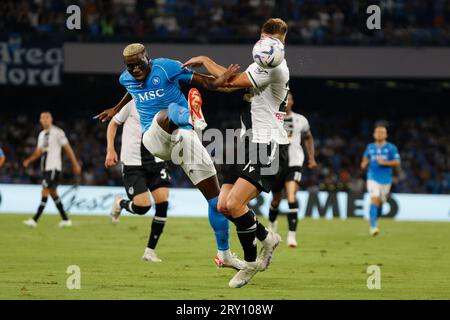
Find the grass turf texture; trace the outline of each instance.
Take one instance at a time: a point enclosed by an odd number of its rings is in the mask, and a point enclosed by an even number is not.
[[[213,263],[216,251],[212,232],[206,219],[170,218],[157,248],[162,263],[154,264],[140,260],[147,241],[151,217],[122,217],[119,225],[110,225],[107,217],[72,216],[74,225],[70,230],[57,228],[59,217],[44,215],[36,229],[30,229],[21,223],[27,216],[19,215],[0,215],[0,299],[450,299],[450,223],[397,222],[383,219],[380,224],[381,234],[375,238],[368,236],[368,222],[359,219],[326,221],[306,219],[299,222],[298,249],[288,249],[284,241],[276,251],[273,263],[268,270],[257,274],[248,285],[240,289],[230,289],[227,284],[235,272],[230,269],[216,269]],[[81,269],[81,290],[67,290],[66,285],[67,277],[66,270],[69,265],[78,265]],[[379,265],[381,269],[381,290],[368,290],[366,285],[368,276],[366,270],[369,265]],[[232,225],[231,230],[232,250],[243,255]],[[280,232],[284,239],[287,231],[285,217],[279,217]]]

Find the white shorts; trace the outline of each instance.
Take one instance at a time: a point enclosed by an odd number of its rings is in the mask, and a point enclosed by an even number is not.
[[[380,184],[377,182],[373,180],[367,180],[367,190],[370,196],[371,197],[375,197],[379,198],[384,203],[387,199],[390,191],[391,185],[392,184]]]
[[[209,154],[206,149],[202,144],[196,132],[190,129],[179,129],[170,134],[163,130],[156,121],[157,116],[155,116],[149,129],[143,134],[143,143],[147,150],[156,157],[166,160],[172,160],[173,163],[181,166],[186,174],[194,185],[212,176],[216,175],[216,170],[213,162]]]

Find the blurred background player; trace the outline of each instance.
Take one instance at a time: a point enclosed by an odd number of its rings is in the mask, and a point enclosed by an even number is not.
[[[151,206],[150,191],[155,202],[155,215],[152,222],[148,243],[143,256],[143,260],[154,262],[162,262],[156,255],[155,248],[164,228],[167,217],[169,190],[171,182],[167,164],[162,160],[151,155],[142,143],[142,130],[134,100],[130,100],[119,113],[115,115],[109,123],[107,130],[107,153],[105,161],[105,167],[110,168],[114,166],[119,162],[114,143],[118,127],[123,124],[121,146],[120,161],[122,164],[122,173],[123,181],[129,200],[118,196],[113,204],[111,215],[112,222],[117,224],[122,208],[133,214],[143,215],[148,212]]]
[[[390,191],[392,180],[393,168],[400,168],[400,156],[396,146],[386,140],[388,135],[386,126],[379,124],[374,128],[373,136],[375,141],[367,146],[364,152],[361,164],[361,168],[364,170],[368,167],[367,180],[367,190],[371,198],[371,202],[369,211],[370,225],[370,234],[375,237],[379,232],[377,221],[378,218],[381,214],[383,203],[386,201]]]
[[[221,76],[216,78],[197,73],[182,67],[181,62],[166,58],[150,59],[144,46],[139,43],[133,43],[124,48],[123,53],[125,68],[118,81],[128,90],[121,101],[114,107],[106,110],[95,117],[104,122],[115,115],[134,97],[142,128],[144,132],[142,140],[145,147],[154,155],[164,160],[172,160],[180,165],[193,184],[200,190],[208,203],[208,215],[210,224],[215,234],[218,252],[214,261],[218,267],[230,267],[240,270],[244,264],[232,254],[229,247],[229,222],[217,209],[218,198],[220,191],[216,170],[213,161],[193,128],[204,128],[206,124],[201,111],[202,99],[197,89],[192,88],[189,92],[187,101],[180,88],[180,83],[198,85],[209,90],[215,90],[224,84],[231,74],[240,67],[232,64]],[[183,153],[182,159],[173,159],[177,152],[173,152],[175,148]]]
[[[287,239],[287,243],[288,247],[293,248],[297,247],[296,234],[298,219],[298,211],[299,205],[297,201],[296,194],[299,189],[302,174],[305,155],[301,144],[303,143],[306,149],[308,156],[308,168],[313,170],[317,165],[315,158],[314,140],[308,120],[302,115],[291,111],[294,104],[293,94],[289,93],[286,114],[284,118],[284,127],[288,135],[289,143],[287,166],[281,169],[278,183],[272,188],[273,197],[269,213],[270,229],[276,232],[277,228],[277,217],[279,213],[279,205],[282,199],[284,189],[288,200],[289,210],[287,214],[288,226],[289,229]]]
[[[43,128],[38,137],[37,147],[31,155],[23,161],[24,168],[28,168],[30,164],[40,158],[41,160],[41,171],[43,176],[42,185],[42,195],[41,202],[34,217],[24,221],[24,224],[31,227],[36,227],[39,219],[46,205],[48,196],[50,194],[63,220],[59,223],[59,227],[71,227],[72,223],[64,209],[57,192],[58,181],[62,168],[62,158],[61,149],[63,148],[72,164],[74,174],[81,175],[81,168],[66,136],[63,130],[53,124],[53,119],[50,112],[46,111],[40,114],[40,123]]]
[[[0,148],[0,169],[4,166],[6,159],[5,155],[1,147]]]

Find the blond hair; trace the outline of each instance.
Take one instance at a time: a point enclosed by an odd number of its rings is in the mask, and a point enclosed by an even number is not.
[[[123,51],[123,56],[126,57],[132,56],[140,53],[145,52],[145,47],[143,44],[137,43],[132,43],[125,47]]]
[[[271,18],[266,21],[262,27],[261,32],[262,33],[273,35],[282,35],[286,34],[288,30],[288,26],[286,22],[283,20],[279,18]]]

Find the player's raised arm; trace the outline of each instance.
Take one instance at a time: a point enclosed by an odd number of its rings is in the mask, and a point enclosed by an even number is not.
[[[114,144],[117,131],[117,129],[119,125],[113,118],[109,123],[107,130],[107,152],[105,160],[105,167],[108,168],[115,166],[118,162],[118,156],[115,149],[115,144]]]
[[[232,76],[235,71],[239,70],[240,66],[235,64],[231,64],[226,70],[226,71],[216,78],[212,76],[209,76],[197,73],[194,73],[191,82],[195,84],[199,85],[209,90],[216,90],[221,87],[225,87],[227,83]]]
[[[198,57],[194,57],[185,62],[181,67],[186,67],[190,66],[195,67],[204,66],[211,75],[218,78],[226,72],[226,68],[218,64],[210,58],[206,56],[200,56]],[[218,88],[216,89],[217,91],[228,92],[234,91],[238,89],[249,88],[253,87],[252,83],[248,77],[247,73],[240,73],[236,74],[231,74],[226,82]]]
[[[308,168],[311,169],[317,167],[317,163],[315,159],[315,152],[314,139],[312,134],[310,130],[305,133],[304,133],[302,141],[305,146],[306,149],[308,154]]]
[[[185,62],[182,66],[182,68],[189,67],[197,67],[204,66],[210,74],[214,76],[216,78],[218,77],[225,72],[226,72],[226,68],[218,64],[208,57],[206,56],[198,56],[192,58]]]
[[[113,107],[105,110],[99,114],[94,117],[94,119],[98,119],[103,122],[110,120],[113,116],[117,114],[132,98],[131,94],[127,91],[126,93],[116,106]]]

